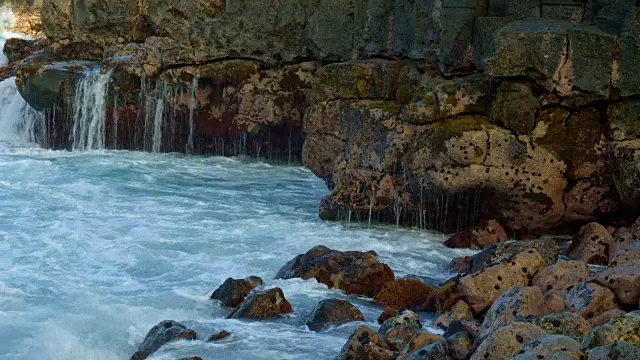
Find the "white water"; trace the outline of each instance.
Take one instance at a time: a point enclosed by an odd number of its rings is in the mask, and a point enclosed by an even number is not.
[[[301,167],[279,167],[244,159],[188,157],[174,155],[116,151],[86,151],[104,146],[104,94],[108,76],[95,73],[80,82],[74,108],[74,152],[47,151],[33,145],[33,130],[41,115],[29,108],[15,90],[15,78],[0,83],[0,300],[0,360],[128,359],[152,326],[165,319],[180,320],[197,330],[202,340],[222,329],[230,331],[233,336],[211,345],[201,340],[168,344],[149,359],[171,359],[196,355],[206,359],[332,359],[358,324],[350,324],[318,334],[308,331],[303,319],[318,301],[331,297],[347,298],[362,310],[371,327],[381,310],[366,299],[347,297],[312,280],[272,280],[278,269],[294,256],[320,244],[341,250],[376,250],[399,276],[415,275],[435,283],[449,277],[444,269],[452,257],[468,253],[444,248],[441,235],[381,226],[344,225],[318,221],[317,212],[318,201],[328,192],[323,182]],[[255,322],[224,319],[228,310],[207,299],[212,291],[228,277],[242,278],[253,274],[263,277],[267,287],[280,286],[296,312],[286,318]],[[154,119],[154,139],[158,124]]]

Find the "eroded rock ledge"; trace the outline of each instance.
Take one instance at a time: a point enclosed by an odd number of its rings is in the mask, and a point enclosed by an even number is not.
[[[450,231],[493,217],[516,235],[557,230],[595,220],[603,222],[637,214],[640,197],[640,132],[638,124],[640,85],[640,10],[634,1],[581,0],[571,1],[356,1],[352,0],[198,1],[178,4],[162,0],[127,1],[121,0],[44,0],[42,18],[51,47],[28,58],[18,71],[18,82],[27,101],[38,109],[48,109],[46,146],[68,148],[71,103],[77,75],[69,66],[47,68],[41,65],[60,60],[93,60],[112,70],[107,106],[106,147],[137,149],[148,148],[148,117],[157,109],[160,96],[172,122],[163,125],[163,151],[184,151],[189,141],[188,118],[194,118],[193,152],[234,155],[241,146],[249,155],[280,154],[275,157],[301,157],[305,165],[329,184],[333,194],[322,202],[321,217],[379,220]]]

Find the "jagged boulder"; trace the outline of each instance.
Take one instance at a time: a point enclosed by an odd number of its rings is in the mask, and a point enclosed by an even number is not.
[[[571,312],[576,313],[588,319],[595,315],[614,309],[619,308],[615,301],[615,295],[608,289],[594,283],[587,282],[583,282],[572,288],[565,296],[565,302],[567,310]]]
[[[539,270],[532,280],[532,284],[537,286],[545,292],[552,290],[565,291],[581,282],[585,281],[589,277],[590,273],[586,263],[582,261],[562,261],[548,267]]]
[[[151,329],[138,349],[131,358],[131,360],[144,360],[159,349],[164,345],[170,342],[180,340],[195,340],[197,336],[196,332],[182,324],[171,320],[163,321]]]
[[[263,319],[276,317],[284,314],[291,313],[293,310],[290,303],[286,299],[283,292],[279,287],[267,290],[253,293],[240,304],[228,317],[238,319],[242,318],[253,319]]]
[[[415,308],[424,303],[434,290],[433,288],[419,280],[411,279],[390,281],[384,284],[378,293],[373,298],[374,302],[379,305],[389,308],[393,308],[397,309],[404,308]]]
[[[359,321],[365,321],[364,317],[360,311],[348,301],[336,299],[328,299],[320,302],[316,305],[307,319],[306,324],[311,331],[321,331],[327,329],[328,327],[340,325],[348,322]]]
[[[462,332],[459,332],[454,334],[447,337],[447,342],[449,346],[449,354],[453,359],[458,360],[466,359],[470,353],[473,347],[474,339],[466,333]]]
[[[394,275],[388,265],[379,262],[373,254],[361,252],[341,252],[322,246],[316,246],[306,253],[297,256],[282,267],[276,275],[276,279],[287,279],[299,277],[305,279],[315,278],[319,282],[324,284],[331,288],[343,290],[348,294],[362,295],[372,297],[387,283],[394,280]]]
[[[574,258],[590,264],[595,264],[606,265],[609,261],[609,249],[613,247],[614,240],[612,236],[605,227],[597,223],[593,222],[581,228],[579,232],[570,245],[568,249],[568,255]]]
[[[489,246],[505,241],[507,238],[506,230],[495,220],[488,220],[477,226],[456,234],[449,238],[444,244],[446,246],[450,248],[476,248],[483,249]]]
[[[527,318],[531,316],[543,316],[545,311],[542,291],[537,287],[514,287],[501,294],[490,307],[485,316],[480,329],[480,337],[486,336],[501,327],[509,323]]]
[[[343,360],[392,360],[396,358],[396,353],[390,349],[386,343],[378,333],[366,326],[362,325],[357,328],[352,334],[343,347],[336,359]]]
[[[510,288],[528,286],[532,278],[538,270],[545,266],[544,259],[537,250],[527,250],[492,266],[473,274],[467,275],[459,279],[457,290],[460,295],[471,307],[475,313],[479,313],[489,308],[499,296],[510,289]]]
[[[229,278],[213,292],[210,298],[221,302],[224,306],[231,307],[236,307],[241,304],[249,293],[255,288],[263,285],[263,280],[258,277],[252,276],[245,279],[237,279]]]

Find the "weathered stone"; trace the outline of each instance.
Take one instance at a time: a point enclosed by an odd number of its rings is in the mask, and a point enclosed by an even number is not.
[[[414,337],[418,334],[418,330],[414,326],[405,325],[399,324],[401,325],[395,325],[388,329],[385,333],[383,338],[391,350],[396,351],[400,351],[405,348]]]
[[[472,257],[472,265],[469,271],[473,273],[484,269],[497,263],[504,262],[508,259],[522,252],[535,249],[543,257],[546,267],[555,264],[559,255],[559,247],[557,241],[551,238],[522,241],[510,241],[501,243],[495,246],[490,247]]]
[[[569,336],[577,338],[583,337],[588,334],[592,327],[589,322],[579,315],[567,312],[562,312],[564,313],[550,314],[532,320],[532,322],[542,328],[547,334],[551,334]]]
[[[488,12],[490,16],[504,17],[509,16],[519,18],[540,17],[541,1],[517,0],[491,0],[489,3]]]
[[[580,343],[571,337],[559,335],[545,335],[537,338],[529,342],[523,349],[521,353],[510,359],[517,360],[555,359],[562,360],[580,360],[583,358],[582,353],[582,347]]]
[[[467,358],[471,351],[473,347],[473,339],[467,334],[463,332],[459,332],[446,338],[449,345],[449,353],[452,358],[456,360],[462,360]]]
[[[431,344],[417,350],[412,355],[407,358],[407,360],[450,360],[449,354],[449,347],[446,341],[442,340]]]
[[[568,32],[568,41],[569,45],[568,60],[570,63],[571,84],[575,90],[587,92],[591,93],[601,99],[608,99],[610,95],[611,76],[615,49],[616,47],[616,36],[602,31],[594,27],[584,26],[570,28]]]
[[[458,282],[455,280],[450,280],[433,291],[427,299],[417,310],[421,311],[441,313],[450,309],[457,303],[460,298],[457,292],[457,286]]]
[[[565,296],[565,302],[567,310],[580,315],[587,319],[592,317],[597,314],[614,309],[618,308],[615,302],[615,296],[610,290],[594,283],[584,282],[572,288]]]
[[[597,274],[597,281],[610,289],[615,294],[618,301],[622,304],[636,306],[640,300],[640,259],[629,261],[616,266],[611,266]]]
[[[531,316],[540,316],[544,315],[544,304],[542,291],[537,287],[514,287],[501,294],[490,307],[486,314],[480,329],[480,337],[484,337],[505,325],[515,321],[522,320]]]
[[[318,303],[312,311],[307,320],[306,323],[310,330],[315,331],[321,331],[333,326],[337,326],[348,322],[359,321],[364,321],[364,317],[360,311],[348,301],[336,299],[328,299]]]
[[[408,358],[418,350],[436,342],[444,340],[442,336],[423,332],[419,332],[418,334],[414,336],[399,354],[397,360],[405,360]]]
[[[284,314],[291,313],[293,310],[290,303],[286,299],[283,292],[279,287],[267,290],[253,293],[240,304],[228,317],[237,319],[241,318],[256,319],[263,319],[276,317]]]
[[[476,248],[483,249],[489,246],[505,241],[507,238],[506,230],[495,220],[488,220],[477,226],[456,234],[449,238],[444,244],[446,246],[450,248]]]
[[[628,100],[614,103],[608,106],[608,117],[611,134],[612,139],[617,141],[626,140],[632,140],[633,138],[640,137],[640,101],[636,100]]]
[[[624,316],[614,318],[604,325],[593,328],[589,334],[584,338],[583,343],[584,347],[593,348],[612,344],[617,341],[624,341],[636,346],[640,346],[640,331],[637,330],[640,328],[640,316],[631,313]]]
[[[371,253],[355,252],[341,252],[322,246],[318,246],[303,254],[297,256],[281,268],[276,275],[276,279],[288,279],[298,277],[305,279],[315,278],[319,282],[324,284],[331,288],[343,289],[347,294],[356,294],[372,297],[388,282],[394,280],[393,272],[386,264],[380,263]]]
[[[423,327],[420,321],[419,316],[415,313],[409,310],[404,310],[395,316],[386,320],[381,326],[378,332],[383,338],[387,337],[389,331],[393,328],[399,326],[406,326],[415,329],[417,333],[417,331]]]
[[[475,313],[479,313],[489,308],[500,295],[512,287],[521,286],[528,286],[532,277],[538,270],[544,266],[544,260],[537,250],[529,250],[522,253],[515,255],[511,259],[487,268],[479,272],[460,278],[458,287],[458,291],[465,301],[471,306]]]
[[[448,270],[452,272],[460,274],[465,273],[469,270],[471,263],[472,259],[469,255],[464,257],[454,258],[450,263],[448,267]]]
[[[568,249],[568,255],[574,258],[590,264],[608,264],[609,256],[609,250],[613,245],[613,238],[606,228],[598,223],[592,222],[581,228],[578,234],[573,240]]]
[[[387,320],[397,315],[399,311],[398,309],[390,308],[385,308],[382,313],[381,313],[377,319],[377,322],[380,324],[384,323]]]
[[[565,291],[581,282],[585,281],[590,274],[590,272],[585,262],[581,261],[562,261],[548,267],[539,270],[532,280],[532,284],[537,286],[545,292],[552,290]]]
[[[605,346],[596,347],[590,350],[588,356],[588,360],[615,360],[636,359],[640,358],[640,347],[629,343],[625,341],[617,341],[613,343]]]
[[[615,317],[623,316],[627,313],[620,309],[614,309],[612,310],[606,311],[596,315],[588,320],[592,328],[598,326],[604,325],[605,324]]]
[[[213,342],[221,340],[230,336],[232,334],[225,330],[223,330],[219,332],[210,336],[207,342]]]
[[[537,112],[540,104],[537,98],[533,96],[531,88],[525,84],[514,82],[504,82],[498,89],[496,100],[492,103],[491,117],[495,120],[501,123],[507,128],[514,131],[518,134],[530,134],[534,129],[536,122]]]
[[[561,312],[565,310],[564,292],[561,292],[557,290],[550,290],[545,293],[544,298],[545,314],[552,314]]]
[[[469,360],[482,360],[486,359],[499,360],[505,360],[515,355],[524,348],[525,344],[534,339],[545,334],[544,330],[534,324],[519,322],[512,322],[491,334],[479,345],[471,356]]]
[[[636,4],[629,4],[629,9],[626,10],[629,16],[629,20],[622,32],[619,41],[619,56],[614,59],[612,78],[613,92],[615,97],[628,97],[640,94],[640,78],[639,74],[640,66],[640,42],[639,38],[640,30],[640,9],[638,9]],[[621,16],[616,19],[619,23]]]
[[[390,350],[388,346],[378,333],[366,326],[362,325],[356,329],[347,341],[337,358],[341,360],[392,360],[396,358],[396,353]]]
[[[152,328],[146,336],[144,340],[136,352],[131,358],[131,360],[141,360],[145,359],[169,342],[180,340],[196,340],[196,332],[182,324],[171,320],[167,320],[160,323]]]
[[[462,300],[459,300],[452,308],[445,312],[436,319],[435,324],[443,329],[447,329],[451,323],[455,321],[469,319],[473,319],[473,313],[469,305]]]
[[[468,8],[450,7],[445,6],[441,11],[440,18],[441,29],[440,30],[440,49],[439,63],[440,71],[446,74],[453,74],[470,70],[472,66],[471,60],[472,56],[472,45],[474,25],[474,21],[477,13],[475,9]]]
[[[474,26],[473,49],[473,63],[477,69],[484,69],[488,61],[495,56],[495,33],[504,26],[513,21],[513,17],[506,17],[491,16],[487,17],[477,17]],[[512,1],[505,1],[504,5],[509,6]],[[494,6],[495,1],[491,1],[489,5]]]
[[[402,280],[390,281],[383,285],[381,289],[373,298],[376,304],[390,308],[394,308],[398,309],[403,308],[415,308],[424,303],[434,290],[434,289],[427,285],[421,281],[413,279],[404,279]]]
[[[631,140],[612,142],[610,145],[610,153],[611,175],[622,200],[624,204],[632,208],[640,202],[640,166],[640,138]]]
[[[236,307],[241,304],[249,293],[255,288],[263,285],[262,279],[258,277],[253,276],[245,279],[237,279],[229,278],[213,292],[210,298],[215,300],[219,300],[223,305],[230,307]]]
[[[445,332],[443,336],[446,338],[450,337],[455,334],[460,332],[464,333],[470,337],[468,338],[474,339],[478,338],[480,331],[481,322],[479,320],[471,319],[466,320],[457,320],[451,323]]]
[[[436,93],[438,102],[440,109],[440,115],[447,118],[466,113],[488,114],[491,105],[490,84],[489,78],[484,75],[473,75],[466,77],[452,80],[444,82],[436,86]]]

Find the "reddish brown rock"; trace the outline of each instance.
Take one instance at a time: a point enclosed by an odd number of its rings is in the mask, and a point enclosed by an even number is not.
[[[522,320],[530,316],[540,316],[544,315],[545,308],[544,307],[543,294],[539,287],[515,287],[508,290],[499,296],[487,312],[480,329],[480,337],[484,337],[505,325],[518,320]]]
[[[377,322],[380,324],[384,323],[387,320],[397,315],[398,313],[398,309],[388,308],[386,308],[380,315],[377,319]]]
[[[348,322],[359,321],[365,321],[364,317],[361,312],[357,308],[347,301],[338,299],[327,299],[329,300],[324,300],[317,304],[307,319],[306,324],[311,331],[321,331],[333,326],[337,326]]]
[[[473,319],[473,314],[472,310],[468,304],[462,300],[459,300],[452,308],[442,314],[435,321],[435,325],[446,330],[452,322],[460,320]]]
[[[450,309],[457,303],[460,298],[457,292],[457,288],[458,284],[457,280],[450,280],[433,291],[423,304],[419,305],[418,311],[441,313]]]
[[[383,338],[391,350],[395,351],[399,351],[405,348],[409,343],[411,339],[415,337],[418,333],[418,331],[415,327],[407,325],[396,325],[386,331]]]
[[[580,315],[587,319],[592,317],[597,314],[619,308],[615,302],[615,296],[610,290],[594,283],[585,282],[579,284],[570,290],[565,296],[565,303],[567,310]]]
[[[284,314],[291,313],[293,310],[290,303],[285,299],[283,291],[279,288],[274,288],[265,291],[257,292],[252,294],[229,315],[229,318],[236,318],[263,319],[276,317]]]
[[[456,234],[449,238],[444,244],[446,246],[450,248],[469,248],[484,249],[489,246],[505,241],[507,238],[506,230],[495,220],[487,220],[477,226]]]
[[[245,279],[237,279],[229,278],[213,292],[210,298],[219,301],[227,307],[236,307],[241,304],[249,293],[255,288],[263,285],[262,279],[258,277],[253,276]]]
[[[544,260],[537,250],[528,250],[502,262],[487,268],[479,272],[467,275],[459,279],[459,284],[457,287],[457,291],[460,295],[471,307],[475,313],[479,313],[489,308],[493,303],[501,294],[514,287],[528,286],[531,279],[539,269],[546,265]]]
[[[382,289],[383,285],[394,280],[394,275],[389,266],[378,261],[373,254],[361,252],[341,252],[322,246],[317,246],[305,253],[297,256],[282,267],[276,275],[276,279],[287,279],[299,277],[305,279],[313,278],[329,287],[343,290],[348,294],[362,295],[372,297]]]
[[[545,292],[552,290],[564,291],[587,279],[590,273],[586,263],[582,261],[562,261],[548,267],[539,270],[532,280],[532,284],[537,286]]]
[[[411,279],[405,279],[388,282],[384,284],[382,288],[373,298],[376,304],[390,308],[415,308],[424,303],[429,296],[433,293],[434,289],[419,280]]]
[[[232,334],[224,330],[223,330],[218,333],[211,335],[207,341],[208,342],[213,342],[221,340],[230,336]]]
[[[557,290],[551,290],[546,292],[544,296],[544,300],[545,314],[559,313],[565,310],[564,294]]]
[[[392,360],[396,358],[396,352],[392,351],[379,334],[373,330],[364,325],[357,328],[346,342],[337,358],[340,360]]]
[[[590,264],[595,264],[606,265],[609,261],[609,252],[614,240],[612,236],[605,227],[597,223],[593,222],[582,227],[577,235],[573,240],[568,249],[568,255],[575,259],[583,261]]]

